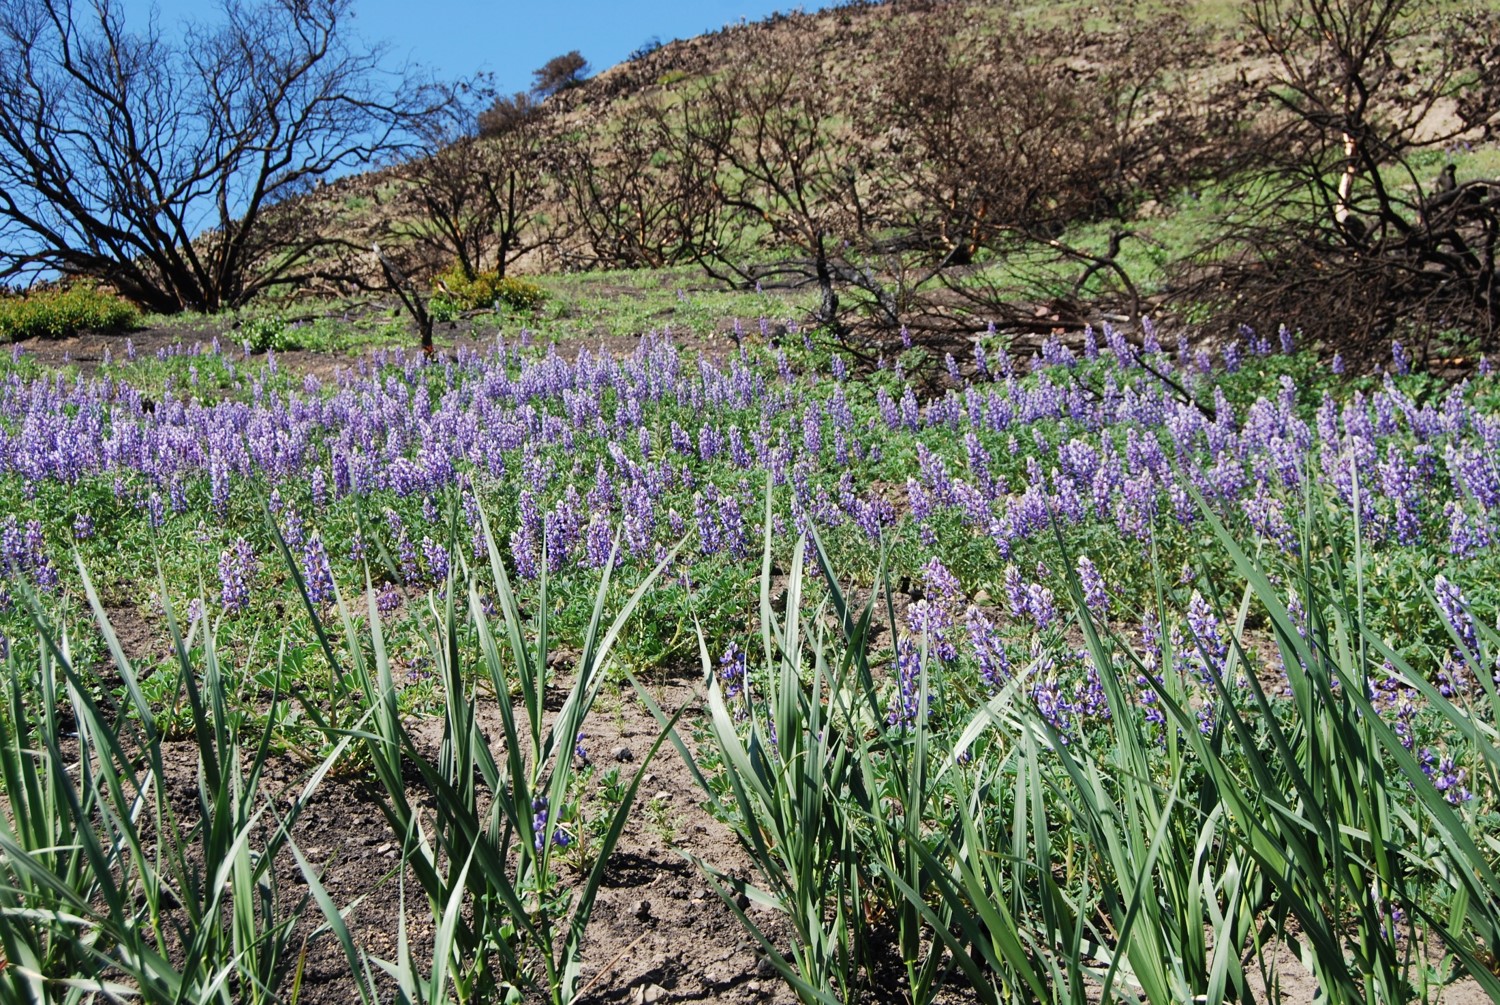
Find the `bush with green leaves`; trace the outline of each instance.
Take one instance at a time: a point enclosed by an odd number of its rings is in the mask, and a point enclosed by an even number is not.
[[[138,311],[128,302],[95,286],[77,284],[64,288],[50,288],[0,295],[0,338],[15,341],[32,338],[64,338],[85,330],[113,331],[133,325],[139,317]]]
[[[436,285],[440,292],[434,296],[434,302],[440,301],[457,310],[485,309],[502,305],[517,311],[528,312],[536,310],[546,300],[546,293],[539,284],[520,278],[500,275],[494,271],[486,271],[467,276],[455,265],[437,276]]]

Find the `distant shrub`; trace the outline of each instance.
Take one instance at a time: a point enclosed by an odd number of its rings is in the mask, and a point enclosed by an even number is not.
[[[277,314],[248,319],[240,325],[240,333],[244,341],[250,344],[253,351],[264,352],[269,350],[284,351],[294,348],[288,336],[288,324],[285,318]]]
[[[688,78],[690,75],[687,71],[679,68],[666,71],[659,77],[657,83],[662,86],[669,86],[679,82]]]
[[[455,265],[438,276],[439,287],[447,292],[434,298],[434,310],[440,310],[439,301],[451,308],[462,310],[488,307],[502,303],[516,310],[530,311],[540,306],[546,298],[546,293],[540,286],[529,281],[512,277],[501,277],[494,271],[480,272],[471,278],[465,277]]]
[[[35,337],[58,338],[67,337],[85,329],[117,329],[133,323],[139,314],[131,304],[112,294],[89,285],[76,285],[65,289],[44,289],[21,294],[0,295],[0,337],[12,341]]]

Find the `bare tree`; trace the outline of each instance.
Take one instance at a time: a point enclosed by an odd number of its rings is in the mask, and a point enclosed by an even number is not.
[[[918,17],[889,19],[881,46],[899,54],[867,103],[854,110],[862,131],[872,137],[888,180],[878,189],[895,195],[871,209],[886,260],[902,262],[919,286],[936,279],[944,302],[1014,326],[1083,323],[1078,295],[1089,281],[1107,280],[1134,313],[1140,300],[1118,260],[1118,244],[1132,235],[1121,226],[1110,248],[1100,253],[1066,244],[1061,237],[1070,225],[1087,220],[1128,218],[1136,202],[1202,175],[1229,170],[1237,156],[1234,128],[1209,131],[1204,127],[1226,103],[1224,88],[1194,79],[1211,60],[1205,34],[1190,25],[1180,5],[1128,3],[1112,8],[1117,26],[1103,30],[1078,16],[1040,22],[999,8],[954,5],[926,10]],[[1048,285],[1057,287],[1051,309],[1038,319],[1034,304],[1020,302]],[[1009,283],[987,274],[980,259],[1005,259]],[[1070,289],[1055,277],[1074,268],[1081,270]]]
[[[466,278],[473,278],[478,272],[492,270],[503,276],[512,263],[551,240],[551,234],[541,226],[542,207],[552,187],[547,165],[548,127],[542,114],[531,114],[508,123],[506,128],[477,136],[469,131],[475,119],[469,110],[456,103],[445,115],[433,117],[423,131],[425,148],[433,151],[400,164],[396,172],[405,184],[403,194],[404,212],[391,224],[394,235],[424,248],[432,261],[455,261]]]
[[[732,212],[716,189],[715,160],[703,155],[682,126],[683,107],[672,108],[649,97],[641,97],[619,111],[606,131],[596,129],[572,133],[555,147],[557,185],[572,264],[598,268],[654,268],[696,260],[712,248],[731,243]]]
[[[747,45],[732,55],[736,72],[716,77],[683,108],[681,128],[698,161],[713,166],[712,185],[720,203],[734,215],[739,239],[696,246],[696,257],[711,276],[735,282],[812,282],[819,290],[818,322],[837,329],[841,325],[839,291],[850,278],[875,278],[859,268],[851,238],[858,230],[860,181],[853,135],[836,122],[836,108],[815,39],[794,36],[774,49]]]
[[[357,46],[344,28],[353,0],[225,0],[218,25],[191,27],[180,45],[167,42],[153,19],[128,28],[118,0],[0,0],[0,277],[19,278],[47,272],[98,277],[153,311],[214,310],[242,303],[266,288],[306,282],[317,270],[312,259],[338,239],[318,228],[302,195],[333,173],[372,162],[402,144],[412,117],[429,106],[430,93],[382,70],[382,51]]]
[[[1204,250],[1204,259],[1217,265],[1183,288],[1184,296],[1221,301],[1225,322],[1293,325],[1336,342],[1345,353],[1379,354],[1401,330],[1420,340],[1440,329],[1464,329],[1489,348],[1500,328],[1495,251],[1500,237],[1500,183],[1490,179],[1460,178],[1445,168],[1435,179],[1417,166],[1424,151],[1438,151],[1492,129],[1500,115],[1500,91],[1494,84],[1500,59],[1500,22],[1484,11],[1446,12],[1420,0],[1255,0],[1246,20],[1271,69],[1259,88],[1272,113],[1265,148],[1273,153],[1268,177],[1235,212],[1223,236]],[[1231,305],[1214,294],[1227,285],[1237,292]]]
[[[510,96],[498,96],[489,107],[478,115],[477,124],[479,134],[486,138],[498,137],[512,130],[534,122],[542,114],[543,106],[527,92],[516,92]]]

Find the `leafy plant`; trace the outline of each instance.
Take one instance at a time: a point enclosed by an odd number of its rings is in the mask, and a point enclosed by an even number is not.
[[[446,698],[441,749],[436,761],[420,748],[402,723],[373,584],[368,592],[369,657],[344,601],[336,602],[349,648],[349,667],[370,709],[370,727],[351,733],[362,740],[384,794],[382,808],[437,922],[433,972],[423,977],[414,970],[403,930],[398,960],[373,962],[396,979],[412,1001],[446,1000],[448,983],[459,1000],[518,1000],[535,990],[557,1005],[573,1003],[579,991],[582,940],[613,849],[621,837],[643,775],[665,735],[658,738],[627,785],[607,807],[593,865],[579,886],[569,888],[557,867],[564,850],[576,840],[559,812],[569,798],[582,724],[601,687],[611,651],[631,613],[672,558],[670,553],[635,589],[611,624],[602,623],[613,560],[606,566],[570,689],[559,713],[549,721],[545,702],[552,679],[546,575],[539,585],[533,624],[526,626],[485,517],[480,514],[504,637],[497,638],[475,577],[468,576],[467,608],[459,607],[460,578],[455,569],[431,605],[428,642]],[[475,711],[477,692],[464,682],[463,668],[477,661],[497,703],[503,728],[505,756],[498,761],[480,731]],[[366,1002],[377,999],[368,961],[358,958],[346,930],[338,935],[356,973],[366,973],[359,990]],[[416,771],[435,806],[433,820],[407,794],[406,772]],[[342,925],[326,897],[318,897],[337,933]],[[524,717],[516,717],[510,701],[519,692]]]
[[[116,330],[133,325],[140,315],[130,303],[93,285],[76,284],[63,288],[38,289],[22,294],[8,293],[0,294],[0,337],[13,341],[31,338],[65,338],[85,329]]]
[[[437,276],[436,285],[442,293],[433,300],[442,300],[449,305],[447,309],[467,310],[497,306],[502,303],[515,310],[528,312],[537,309],[546,299],[546,292],[537,284],[520,278],[500,275],[494,271],[479,272],[467,277],[460,268],[454,266]]]
[[[281,898],[273,864],[291,842],[290,830],[345,744],[317,766],[283,813],[262,786],[281,701],[273,694],[272,711],[260,727],[232,708],[211,628],[199,619],[184,640],[169,606],[166,619],[190,704],[198,774],[193,806],[174,806],[164,738],[81,562],[78,570],[89,603],[123,682],[128,701],[119,710],[106,710],[94,702],[72,662],[69,637],[50,624],[34,596],[25,598],[43,645],[31,673],[14,658],[6,659],[8,708],[0,716],[0,769],[7,797],[0,814],[0,946],[11,965],[0,971],[0,990],[8,1000],[81,999],[86,993],[137,997],[148,1002],[274,1002],[283,1000],[302,903],[288,907]],[[194,635],[202,634],[202,665],[188,661]]]

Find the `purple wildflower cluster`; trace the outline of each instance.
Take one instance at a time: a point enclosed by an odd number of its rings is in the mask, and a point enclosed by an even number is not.
[[[1469,801],[1473,798],[1473,793],[1466,787],[1467,771],[1457,765],[1450,755],[1439,753],[1425,747],[1422,752],[1421,763],[1423,772],[1449,804],[1457,806]]]
[[[251,546],[245,538],[241,537],[220,554],[218,569],[221,586],[221,601],[224,611],[229,614],[238,613],[246,608],[251,596],[251,585],[258,570],[258,563]]]
[[[544,795],[538,795],[532,800],[533,822],[533,847],[539,853],[544,849],[546,841],[545,835],[550,816],[549,799]],[[555,826],[552,833],[552,843],[554,847],[565,848],[572,843],[572,836],[561,826]]]
[[[1205,361],[1132,344],[1107,328],[1086,336],[1082,361],[1103,368],[1099,393],[1066,375],[1081,364],[1075,349],[1051,340],[1027,374],[1004,352],[976,352],[972,367],[955,360],[946,394],[922,404],[911,385],[876,392],[873,417],[862,421],[850,401],[864,389],[847,381],[795,382],[745,353],[720,364],[686,361],[667,340],[648,336],[630,359],[591,353],[530,355],[502,342],[487,354],[466,349],[440,369],[402,352],[378,353],[313,389],[270,390],[273,374],[226,356],[222,364],[251,391],[247,400],[165,395],[153,402],[121,380],[27,380],[15,373],[0,382],[0,469],[33,486],[102,477],[154,527],[195,506],[226,514],[237,482],[258,478],[289,503],[279,514],[294,549],[306,548],[306,521],[341,499],[388,494],[417,503],[430,523],[445,492],[462,491],[471,528],[478,497],[508,486],[518,501],[514,522],[501,529],[520,575],[603,565],[617,530],[626,555],[647,561],[691,525],[704,552],[740,555],[751,545],[744,517],[759,493],[740,487],[753,470],[791,487],[797,527],[853,525],[873,538],[890,533],[899,516],[889,492],[872,484],[890,433],[911,434],[917,461],[906,477],[904,497],[922,540],[935,544],[937,525],[948,520],[992,541],[1003,559],[1057,521],[1112,526],[1128,540],[1146,541],[1161,517],[1189,524],[1199,519],[1194,491],[1282,548],[1296,547],[1290,516],[1305,479],[1318,475],[1349,514],[1359,500],[1372,543],[1408,546],[1433,542],[1467,558],[1492,547],[1500,498],[1500,420],[1474,408],[1461,385],[1436,401],[1416,401],[1393,382],[1340,404],[1327,397],[1307,422],[1295,381],[1239,410],[1220,394],[1202,410],[1140,366],[1197,386]],[[444,540],[433,528],[392,527],[391,549],[410,584],[440,577],[422,539]],[[1029,587],[1022,615],[1040,626],[1051,621],[1045,584]],[[1026,476],[1012,485],[994,471],[1001,452],[1022,463]],[[683,492],[693,510],[675,518],[658,501]],[[703,467],[729,460],[735,481],[705,477]],[[1274,341],[1247,333],[1250,356],[1273,352]],[[1108,604],[1079,567],[1093,603]],[[675,410],[672,421],[654,419],[664,406]],[[1232,346],[1225,369],[1244,357]]]
[[[482,352],[465,348],[441,366],[403,351],[376,353],[327,380],[294,383],[231,352],[217,361],[246,394],[200,398],[173,387],[153,400],[121,379],[0,378],[0,470],[28,495],[92,482],[112,493],[110,527],[131,512],[154,529],[194,509],[230,522],[243,485],[262,487],[316,603],[332,600],[335,572],[327,546],[341,502],[384,513],[336,551],[356,563],[375,554],[392,556],[401,588],[443,582],[455,566],[445,514],[462,513],[465,546],[482,558],[481,506],[493,521],[498,548],[523,580],[616,562],[651,563],[689,534],[699,555],[744,559],[753,548],[762,481],[789,505],[772,519],[778,536],[846,528],[873,541],[891,537],[905,520],[929,548],[956,539],[989,551],[1003,571],[1001,615],[973,604],[937,557],[921,570],[921,597],[908,608],[896,652],[898,691],[890,721],[909,725],[916,714],[924,651],[937,678],[968,657],[985,689],[1001,687],[1025,653],[1032,693],[1061,729],[1107,713],[1089,656],[1057,649],[1062,578],[1025,557],[1057,529],[1112,533],[1142,551],[1165,526],[1199,523],[1198,499],[1288,553],[1299,546],[1293,525],[1310,479],[1322,485],[1331,519],[1353,526],[1356,509],[1371,548],[1444,550],[1462,562],[1484,557],[1500,535],[1500,418],[1482,410],[1465,384],[1421,400],[1403,390],[1406,350],[1393,345],[1393,375],[1376,389],[1313,401],[1291,376],[1250,404],[1233,403],[1206,379],[1215,365],[1206,353],[1164,352],[1150,331],[1138,346],[1107,326],[1072,346],[1051,338],[1029,365],[988,341],[969,359],[946,359],[944,393],[927,399],[893,360],[873,392],[835,358],[828,378],[798,380],[785,357],[737,353],[721,363],[685,358],[665,337],[646,336],[632,356],[522,352],[526,338]],[[1193,598],[1179,624],[1142,626],[1144,664],[1135,692],[1148,719],[1162,723],[1160,693],[1169,675],[1194,691],[1205,729],[1213,724],[1213,678],[1227,667],[1226,631],[1202,597]],[[12,515],[0,528],[0,566],[46,589],[57,582],[41,523]],[[1445,687],[1462,688],[1481,651],[1472,614],[1456,586],[1440,577],[1433,589],[1457,640]],[[223,609],[235,614],[248,604],[257,572],[254,551],[232,528],[218,565]],[[1077,558],[1076,572],[1087,609],[1100,619],[1120,616],[1098,553]],[[1222,353],[1222,370],[1234,371],[1294,342],[1246,331]],[[52,533],[87,541],[96,517],[80,512]],[[744,685],[743,653],[721,665],[726,692]],[[1410,724],[1408,695],[1381,696],[1395,722]],[[402,593],[386,582],[375,601],[384,615],[398,610]],[[1160,658],[1163,635],[1174,641],[1172,666]]]
[[[0,526],[0,572],[7,576],[28,577],[38,588],[50,590],[56,587],[58,580],[56,570],[48,556],[41,523],[36,520],[29,520],[23,527],[12,514]]]

